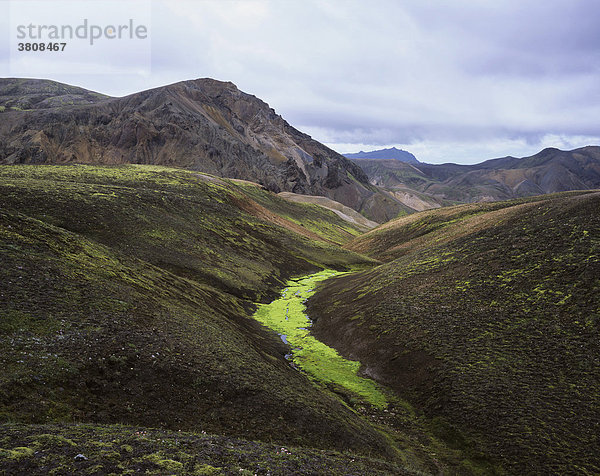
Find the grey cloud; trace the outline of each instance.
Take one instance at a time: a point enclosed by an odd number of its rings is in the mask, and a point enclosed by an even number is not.
[[[382,0],[349,0],[227,1],[216,0],[171,2],[155,0],[152,19],[152,74],[148,77],[100,75],[54,77],[117,96],[185,79],[208,77],[233,81],[241,89],[264,100],[293,125],[330,144],[387,146],[416,144],[429,154],[435,146],[445,151],[461,149],[455,145],[462,141],[473,144],[464,150],[470,160],[475,151],[491,151],[496,146],[505,156],[509,147],[515,147],[512,155],[526,155],[533,146],[546,144],[548,135],[560,137],[564,144],[573,143],[563,137],[597,137],[600,97],[600,6],[597,0],[472,1]],[[134,61],[124,51],[120,62]]]

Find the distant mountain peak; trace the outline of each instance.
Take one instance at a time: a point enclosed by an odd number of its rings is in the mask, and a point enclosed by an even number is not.
[[[360,152],[356,153],[344,154],[346,158],[353,159],[393,159],[409,163],[420,163],[413,154],[404,150],[393,147],[391,148],[383,149],[366,152],[361,150]]]

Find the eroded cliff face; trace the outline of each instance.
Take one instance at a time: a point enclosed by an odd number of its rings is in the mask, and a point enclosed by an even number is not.
[[[186,81],[118,98],[112,98],[51,81],[36,80],[0,79],[0,105],[4,105],[0,123],[0,163],[63,164],[71,163],[108,164],[138,163],[184,167],[222,176],[258,182],[274,192],[285,191],[313,195],[324,195],[373,217],[373,203],[385,203],[386,211],[377,210],[377,218],[396,216],[403,207],[395,200],[380,200],[382,192],[368,183],[368,178],[361,168],[334,151],[292,127],[262,100],[241,91],[232,83],[206,79]]]

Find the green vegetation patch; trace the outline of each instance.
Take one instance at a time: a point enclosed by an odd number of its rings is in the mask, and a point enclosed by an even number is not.
[[[306,277],[288,280],[280,298],[268,304],[261,304],[253,317],[275,331],[292,347],[292,354],[291,359],[295,365],[306,372],[310,377],[323,384],[329,384],[338,385],[360,396],[372,405],[382,408],[387,405],[387,399],[377,384],[373,381],[359,376],[360,362],[348,360],[341,357],[337,351],[321,342],[311,335],[309,329],[311,322],[305,313],[306,309],[304,303],[315,291],[315,286],[318,282],[339,274],[333,270],[325,270]]]

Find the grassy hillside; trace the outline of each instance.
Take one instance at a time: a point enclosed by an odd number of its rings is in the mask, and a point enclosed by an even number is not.
[[[274,286],[283,284],[290,274],[316,270],[321,266],[344,266],[366,260],[328,244],[359,233],[349,224],[331,212],[285,201],[255,187],[196,173],[150,166],[99,167],[77,166],[66,167],[38,166],[19,166],[0,168],[0,189],[4,207],[85,237],[118,251],[166,269],[177,275],[214,286],[236,295],[256,300]],[[329,223],[328,229],[312,227],[310,220],[302,227],[280,217],[281,209],[292,219],[303,216]],[[262,208],[251,198],[262,200]],[[269,213],[265,206],[270,207],[276,213]],[[281,231],[281,225],[291,232]]]
[[[69,473],[78,468],[91,475],[130,470],[157,473],[240,474],[301,474],[310,473],[359,474],[470,473],[471,464],[461,452],[445,446],[408,404],[390,395],[390,406],[381,409],[373,408],[337,386],[320,384],[294,368],[286,358],[291,348],[251,317],[258,305],[275,299],[287,279],[327,268],[342,270],[373,266],[374,260],[338,246],[358,234],[358,229],[334,213],[312,204],[292,203],[251,184],[192,172],[158,167],[12,166],[0,168],[0,355],[0,424],[0,468],[8,471],[25,467],[30,474]],[[290,453],[274,452],[275,444],[289,446]],[[89,459],[75,464],[74,457],[80,452]]]
[[[296,194],[291,192],[281,192],[277,195],[293,202],[304,203],[311,203],[329,209],[346,220],[356,225],[364,232],[368,231],[379,225],[379,224],[368,219],[354,210],[338,202],[332,200],[326,197]]]
[[[579,192],[511,202],[461,206],[416,214],[388,223],[346,245],[388,262],[378,268],[329,280],[309,302],[309,312],[318,317],[315,335],[342,350],[343,355],[363,361],[366,373],[393,387],[432,418],[431,430],[456,448],[479,448],[511,474],[539,473],[596,473],[600,472],[599,418],[600,398],[600,350],[597,337],[600,330],[600,192]]]
[[[340,402],[323,394],[283,359],[287,348],[248,317],[254,307],[251,303],[277,290],[279,280],[323,266],[345,267],[364,263],[366,259],[323,242],[314,241],[246,213],[236,205],[244,196],[241,188],[228,182],[212,182],[189,172],[153,168],[27,167],[0,168],[2,205],[0,213],[2,363],[4,370],[0,379],[0,413],[3,419],[32,422],[69,421],[116,422],[181,429],[200,428],[209,431],[331,447],[373,448],[385,452],[384,438],[356,419]],[[335,224],[335,214],[323,211],[328,220]],[[290,214],[300,205],[290,204]]]
[[[390,261],[412,252],[453,240],[459,237],[464,237],[493,224],[505,212],[489,213],[509,208],[513,211],[520,210],[514,206],[546,201],[553,198],[576,196],[583,192],[564,192],[559,194],[530,197],[507,201],[451,206],[410,215],[386,223],[369,232],[358,237],[347,244],[347,248],[383,261]]]

